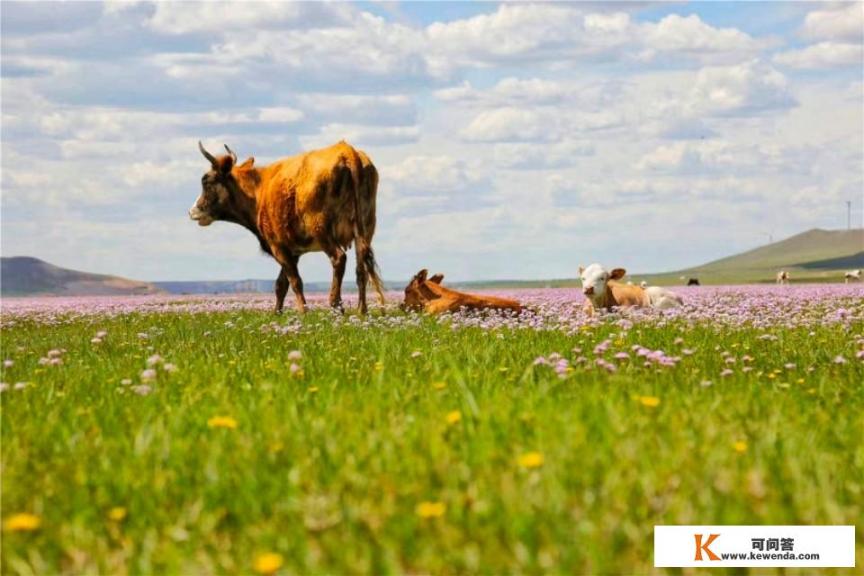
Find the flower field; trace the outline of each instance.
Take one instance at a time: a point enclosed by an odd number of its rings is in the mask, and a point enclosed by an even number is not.
[[[589,318],[582,313],[579,289],[529,290],[499,294],[521,299],[530,309],[524,315],[458,315],[435,318],[404,314],[396,309],[399,293],[366,318],[332,313],[314,296],[309,314],[273,316],[271,295],[6,299],[2,303],[2,574],[128,573],[642,573],[651,572],[654,524],[858,524],[857,565],[864,565],[864,287],[858,285],[681,287],[686,306],[665,313],[632,312]]]

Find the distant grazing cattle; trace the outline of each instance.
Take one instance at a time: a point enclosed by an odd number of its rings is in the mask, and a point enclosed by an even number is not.
[[[687,282],[687,286],[700,286],[700,282],[698,278],[688,278]]]
[[[788,284],[790,280],[790,276],[788,272],[784,270],[782,270],[777,273],[776,278],[776,284]]]
[[[306,303],[298,263],[300,256],[308,252],[324,251],[332,262],[333,274],[329,302],[335,308],[342,309],[341,287],[347,261],[346,252],[354,242],[357,259],[356,272],[361,313],[367,312],[366,287],[370,279],[383,305],[383,290],[371,245],[376,225],[375,209],[378,178],[377,170],[367,156],[343,141],[332,146],[280,160],[267,166],[256,168],[252,157],[238,165],[236,155],[225,145],[228,155],[215,157],[199,143],[199,150],[211,164],[211,170],[202,177],[202,192],[189,212],[190,217],[203,227],[220,220],[236,223],[250,230],[257,238],[263,251],[271,255],[282,267],[275,284],[276,312],[281,312],[289,284],[295,295],[297,311],[304,312]]]
[[[856,269],[845,272],[844,277],[845,283],[861,281],[862,274],[861,269]]]
[[[437,314],[451,312],[456,312],[462,309],[473,310],[507,310],[519,313],[523,310],[520,303],[514,300],[490,296],[468,294],[449,289],[441,285],[444,276],[440,274],[427,278],[428,271],[424,268],[414,276],[405,289],[405,299],[401,309],[411,311],[424,311],[431,314]]]
[[[619,282],[626,275],[626,270],[618,267],[609,272],[600,264],[594,263],[586,268],[580,267],[579,272],[586,300],[583,310],[591,316],[596,310],[610,310],[617,307],[625,308],[630,307],[649,307],[659,309],[671,308],[683,304],[682,299],[676,294],[664,288],[634,286]]]

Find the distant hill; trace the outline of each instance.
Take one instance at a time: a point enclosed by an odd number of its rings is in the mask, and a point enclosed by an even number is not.
[[[88,273],[58,267],[33,257],[2,257],[0,261],[0,292],[4,296],[47,295],[75,296],[84,295],[125,295],[159,293],[163,291],[150,283],[113,276]]]
[[[727,257],[698,266],[668,273],[648,275],[648,280],[658,283],[678,283],[680,276],[698,277],[702,283],[761,282],[775,282],[776,273],[782,269],[790,272],[792,281],[822,282],[842,280],[843,271],[856,268],[864,268],[864,229],[844,230],[831,230],[813,229],[797,235],[739,254]]]

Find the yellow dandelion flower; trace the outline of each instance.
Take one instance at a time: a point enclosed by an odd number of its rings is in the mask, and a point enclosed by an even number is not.
[[[41,523],[40,517],[29,513],[19,513],[11,516],[6,519],[3,525],[5,530],[10,531],[35,531],[40,527]]]
[[[443,516],[446,511],[446,505],[441,502],[434,502],[426,501],[418,504],[415,509],[416,514],[422,518],[435,518]]]
[[[439,381],[432,383],[433,388],[436,390],[443,390],[447,386],[445,382]]]
[[[805,379],[803,378],[801,378],[797,380],[798,385],[799,384],[803,384],[805,383]]]
[[[118,522],[124,520],[127,515],[127,511],[125,507],[112,507],[108,513],[108,518],[113,521]]]
[[[316,386],[312,386],[308,388],[308,392],[313,393],[314,393],[318,392],[319,388]]]
[[[747,451],[748,450],[748,446],[747,442],[738,440],[740,441],[738,441],[734,442],[733,447],[736,452],[743,453]]]
[[[656,408],[660,403],[660,398],[653,396],[639,396],[639,402],[644,406],[652,408]]]
[[[233,418],[229,416],[216,416],[209,419],[207,423],[209,428],[221,428],[236,429],[238,425],[237,421]]]
[[[448,424],[453,425],[459,423],[463,417],[459,411],[450,411],[446,416],[446,420]]]
[[[275,553],[264,553],[257,556],[254,561],[253,567],[256,572],[260,574],[273,574],[280,568],[281,568],[284,562],[282,555]]]
[[[273,454],[281,452],[284,448],[284,443],[280,441],[277,441],[270,444],[269,449],[270,453],[274,453]]]
[[[374,368],[375,371],[382,371],[384,368],[384,363],[381,361],[376,361]]]
[[[776,378],[776,374],[775,373],[771,373],[766,376],[770,379],[774,379]]]
[[[537,468],[543,466],[544,462],[544,457],[542,453],[536,452],[528,452],[518,457],[518,465],[523,468]]]

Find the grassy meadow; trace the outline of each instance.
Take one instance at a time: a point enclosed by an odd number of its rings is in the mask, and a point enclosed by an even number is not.
[[[5,315],[3,328],[2,459],[2,574],[107,573],[642,573],[651,572],[654,524],[858,524],[857,565],[864,565],[861,525],[864,514],[864,361],[864,297],[844,292],[833,300],[819,295],[805,310],[784,298],[776,313],[744,311],[753,318],[730,323],[728,310],[716,312],[716,322],[684,313],[660,319],[583,318],[562,298],[541,320],[435,319],[377,311],[367,319],[316,309],[301,317],[256,309],[168,310],[114,314]]]

